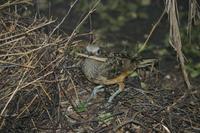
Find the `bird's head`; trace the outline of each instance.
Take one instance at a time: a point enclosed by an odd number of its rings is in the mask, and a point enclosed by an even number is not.
[[[100,47],[93,45],[88,45],[86,48],[86,50],[89,55],[93,55],[98,56],[100,53]]]

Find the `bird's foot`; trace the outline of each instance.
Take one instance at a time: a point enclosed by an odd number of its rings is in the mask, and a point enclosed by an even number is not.
[[[116,92],[109,97],[108,103],[112,103],[112,101],[118,94],[122,92],[122,90],[118,89]]]
[[[106,108],[111,108],[112,106],[112,102],[115,97],[120,93],[123,91],[119,89],[115,92],[115,93],[110,96],[108,101],[105,105]]]
[[[87,103],[92,100],[92,99],[96,97],[97,93],[100,92],[104,91],[104,87],[103,89],[104,86],[103,85],[99,85],[99,86],[94,87],[93,91],[89,98],[87,99]]]

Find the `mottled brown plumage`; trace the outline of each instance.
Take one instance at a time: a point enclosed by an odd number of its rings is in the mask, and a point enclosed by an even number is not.
[[[89,81],[94,82],[92,83],[107,85],[113,84],[117,84],[119,82],[123,82],[121,81],[114,81],[114,79],[117,80],[117,77],[120,76],[124,75],[123,78],[125,75],[127,76],[136,68],[134,63],[132,63],[129,59],[123,58],[111,57],[113,58],[108,58],[106,62],[103,62],[93,59],[86,58],[83,63],[82,66],[82,70],[85,75]]]
[[[117,57],[113,56],[115,57],[108,57],[108,59],[104,62],[89,58],[85,58],[85,59],[82,64],[82,70],[87,79],[92,82],[96,84],[103,85],[110,85],[117,84],[119,85],[119,89],[109,100],[109,102],[111,102],[113,98],[123,90],[125,86],[124,83],[125,78],[131,74],[136,68],[136,67],[135,63],[131,62],[131,60],[130,59]],[[87,52],[91,55],[99,56],[99,48],[95,46],[90,46],[88,47],[87,48]],[[92,95],[94,95],[97,93],[95,92],[96,93]]]

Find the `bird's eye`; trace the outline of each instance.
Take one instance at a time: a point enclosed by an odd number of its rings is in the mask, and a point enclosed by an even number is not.
[[[96,53],[98,55],[102,54],[101,53],[101,50],[97,50]]]

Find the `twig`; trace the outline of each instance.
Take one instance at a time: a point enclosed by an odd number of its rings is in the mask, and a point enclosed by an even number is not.
[[[100,2],[102,0],[97,0],[97,1],[92,8],[88,13],[76,27],[71,34],[68,40],[65,45],[65,48],[67,46],[72,39],[72,38],[78,30],[80,27],[86,20],[90,15],[90,14],[94,12],[95,9]]]
[[[158,20],[154,25],[151,30],[147,38],[142,46],[138,51],[135,56],[136,56],[140,53],[145,49],[147,44],[149,40],[156,28],[159,24],[162,19],[166,13],[165,9],[162,14]]]
[[[32,27],[32,28],[22,33],[14,35],[15,36],[10,36],[6,38],[0,39],[0,41],[3,41],[10,40],[10,39],[19,37],[24,36],[33,31],[48,25],[55,22],[55,20],[50,20],[52,21],[45,22],[41,24],[36,26],[37,27]]]
[[[191,90],[191,84],[189,80],[188,75],[186,71],[185,64],[184,56],[182,50],[182,45],[180,33],[179,28],[177,16],[178,13],[177,4],[175,0],[167,0],[166,9],[169,9],[167,10],[166,10],[169,16],[170,22],[170,40],[169,40],[172,47],[176,50],[177,54],[178,57],[180,62],[181,68],[185,83],[186,83],[188,90]]]
[[[26,69],[26,70],[23,74],[16,88],[13,92],[9,99],[2,110],[0,114],[0,128],[2,126],[3,122],[2,117],[9,104],[15,95],[20,89],[20,87],[26,74],[28,71],[28,69]]]
[[[52,46],[57,45],[55,42],[54,43],[46,44],[47,45],[42,45],[42,46],[31,50],[26,52],[13,53],[11,54],[0,55],[0,57],[14,56],[21,55],[26,55],[34,52],[39,50],[43,48],[45,48],[49,46]]]
[[[49,36],[49,39],[53,34],[62,24],[66,19],[74,6],[77,2],[79,0],[75,0],[71,5],[70,8],[67,13],[63,18],[59,24],[55,27]]]
[[[8,62],[0,60],[0,63],[3,64],[8,64],[17,66],[21,66],[22,67],[34,69],[35,67],[27,65],[18,64],[16,63]]]
[[[25,106],[25,109],[18,115],[16,119],[17,119],[27,110],[29,113],[29,109],[28,109],[33,103],[38,96],[39,95],[35,95],[35,96],[28,105],[29,106]]]
[[[183,96],[182,96],[175,102],[167,108],[167,111],[170,112],[172,108],[173,108],[182,102],[183,102],[185,98],[189,95],[192,88],[191,84],[189,80],[188,75],[186,70],[185,65],[184,55],[182,51],[182,46],[181,37],[179,29],[178,18],[177,19],[178,15],[177,2],[174,0],[167,0],[166,3],[166,12],[168,13],[170,24],[170,35],[169,42],[172,47],[173,47],[176,52],[179,59],[180,64],[184,80],[186,84],[187,88],[187,89]]]
[[[81,56],[87,58],[93,59],[98,61],[105,62],[107,61],[107,58],[98,57],[94,56],[90,56],[85,54],[79,53],[75,53],[79,56]]]
[[[2,5],[0,5],[0,10],[5,9],[3,8],[9,7],[13,5],[23,4],[27,4],[31,5],[32,4],[31,1],[33,0],[18,0],[11,2],[9,1],[5,3]]]

